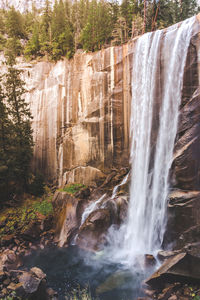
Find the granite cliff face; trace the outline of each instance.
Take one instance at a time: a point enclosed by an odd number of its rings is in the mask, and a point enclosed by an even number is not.
[[[88,54],[81,52],[77,53],[71,61],[62,60],[55,64],[47,62],[41,62],[34,64],[23,66],[25,70],[24,77],[27,83],[28,92],[26,96],[27,101],[30,102],[33,116],[33,125],[35,146],[34,151],[34,169],[43,170],[47,180],[55,182],[58,181],[60,185],[64,184],[69,174],[72,182],[76,172],[76,168],[81,166],[82,174],[81,178],[86,178],[93,173],[91,177],[98,176],[99,171],[94,168],[97,168],[103,171],[115,167],[127,166],[129,162],[129,121],[131,94],[131,63],[134,46],[134,41],[129,44],[118,47],[112,47],[93,54]]]
[[[48,62],[40,62],[28,64],[22,64],[28,91],[26,98],[31,105],[32,113],[34,117],[33,121],[34,139],[35,143],[34,152],[33,169],[42,171],[49,182],[57,183],[61,186],[68,182],[77,182],[89,185],[93,185],[104,177],[104,173],[109,173],[112,168],[129,167],[129,144],[130,140],[129,131],[131,92],[132,65],[136,38],[125,45],[107,48],[95,53],[86,53],[79,51],[71,61],[63,60],[55,64]],[[170,195],[169,222],[168,226],[172,241],[177,240],[179,236],[192,227],[199,226],[198,216],[200,212],[199,200],[200,178],[200,121],[199,117],[200,109],[200,93],[199,89],[200,75],[200,25],[197,17],[188,53],[184,74],[184,80],[178,130],[174,152],[174,159],[170,176],[171,186],[175,191]],[[167,52],[165,57],[161,57],[157,60],[161,70],[158,75],[158,86],[162,79],[162,61],[167,59]],[[186,226],[180,226],[183,221]],[[176,233],[173,228],[177,228]]]
[[[81,166],[82,178],[92,172],[91,178],[95,176],[97,170],[83,167],[89,166],[107,171],[111,168],[129,166],[129,121],[130,113],[132,62],[134,50],[134,40],[126,45],[108,48],[96,53],[90,53],[78,52],[71,61],[63,60],[55,64],[48,62],[40,62],[22,66],[25,70],[24,77],[27,83],[28,92],[26,96],[28,102],[30,102],[33,116],[33,125],[35,146],[34,151],[34,168],[42,171],[45,175],[47,180],[54,182],[58,181],[60,185],[64,184],[69,175],[67,171],[72,171]],[[200,188],[200,162],[198,153],[199,139],[199,98],[200,58],[198,24],[196,24],[188,53],[187,63],[185,69],[184,84],[178,134],[176,143],[173,170],[173,185],[179,188],[191,190]],[[76,171],[69,173],[72,182]],[[158,82],[163,79],[158,77]]]

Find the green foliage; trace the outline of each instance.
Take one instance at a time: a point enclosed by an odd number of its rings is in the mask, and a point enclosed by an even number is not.
[[[6,43],[6,39],[0,32],[0,51],[3,51],[5,47]]]
[[[10,37],[12,38],[8,38],[5,44],[5,49],[6,47],[5,55],[10,59],[13,55],[13,57],[17,57],[17,56],[21,55],[22,51],[22,47],[19,39],[15,37]],[[8,61],[12,63],[10,64],[12,64],[14,60],[10,60]]]
[[[111,5],[107,2],[103,1],[92,0],[89,6],[89,9],[87,21],[81,33],[81,41],[85,50],[90,51],[100,50],[101,48],[104,44],[108,44],[111,39],[112,27],[113,24],[112,19],[112,9]]]
[[[2,78],[0,78],[0,186],[1,196],[3,200],[7,198],[9,194],[8,180],[11,163],[11,155],[10,150],[12,136],[11,127],[11,122],[9,119],[8,114],[8,110],[6,104],[6,97],[3,91],[3,88],[1,84],[2,82]]]
[[[64,0],[56,0],[53,9],[50,7],[50,1],[46,0],[45,6],[43,11],[39,11],[33,6],[33,10],[22,15],[12,7],[8,12],[0,10],[0,51],[7,48],[7,53],[12,52],[15,56],[25,54],[26,58],[31,59],[44,56],[51,60],[56,61],[64,57],[71,58],[77,49],[82,48],[87,51],[95,51],[109,45],[117,45],[126,42],[131,38],[145,32],[164,28],[187,18],[197,13],[199,9],[197,4],[197,0],[146,0],[146,17],[144,23],[144,1],[132,0],[124,0],[120,3],[115,0],[107,1],[109,0],[78,0],[74,1]]]
[[[63,191],[68,193],[69,194],[73,195],[77,192],[84,188],[86,188],[86,186],[82,184],[76,183],[72,184],[70,184],[66,185],[63,189],[60,189],[60,191]]]
[[[46,216],[52,213],[53,212],[53,208],[52,203],[46,200],[43,200],[45,201],[35,203],[33,207],[34,209],[34,211],[36,211],[40,213],[45,216]]]
[[[30,121],[32,117],[30,111],[29,105],[25,101],[23,96],[25,92],[24,83],[21,79],[21,71],[15,68],[11,65],[9,65],[7,74],[5,76],[5,83],[6,93],[5,93],[9,116],[12,121],[12,127],[11,125],[13,143],[12,156],[13,165],[12,174],[12,180],[14,180],[17,186],[17,189],[22,191],[26,190],[30,176],[30,163],[32,156],[32,149],[33,145],[31,124]]]
[[[27,43],[24,50],[24,54],[28,57],[37,57],[40,53],[40,49],[39,32],[39,24],[35,23],[34,26],[33,31],[31,37]]]
[[[5,225],[0,227],[0,237],[1,239],[4,235],[13,234],[17,235],[18,231],[20,233],[26,230],[28,227],[31,221],[36,221],[38,218],[38,214],[42,215],[47,217],[48,216],[53,214],[53,207],[51,202],[52,198],[51,196],[47,196],[42,199],[37,200],[34,198],[30,200],[27,199],[25,203],[20,205],[20,206],[10,208],[2,210],[0,216],[0,223]]]
[[[5,23],[6,31],[9,37],[14,38],[24,38],[25,36],[23,19],[22,15],[12,7],[11,8],[6,14],[6,19]]]
[[[19,195],[26,191],[30,176],[30,164],[32,156],[32,146],[33,146],[31,125],[30,123],[31,115],[29,107],[23,97],[25,91],[24,86],[24,82],[20,79],[21,72],[12,66],[15,61],[14,53],[10,53],[8,60],[8,70],[3,79],[0,80],[0,183],[1,201],[5,201],[12,197],[12,195]]]

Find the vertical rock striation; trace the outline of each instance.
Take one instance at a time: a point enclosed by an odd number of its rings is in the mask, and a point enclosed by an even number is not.
[[[24,76],[27,86],[28,93],[26,95],[27,101],[30,102],[33,116],[33,125],[35,146],[34,151],[34,169],[40,169],[45,175],[47,180],[63,184],[63,178],[67,177],[67,172],[80,166],[90,166],[106,171],[113,167],[127,166],[129,162],[129,132],[131,93],[132,61],[136,42],[133,40],[127,44],[121,46],[107,48],[95,53],[87,53],[79,51],[71,61],[63,60],[56,63],[41,62],[22,65],[25,71]],[[198,136],[199,116],[199,100],[200,54],[199,25],[196,21],[193,37],[189,49],[185,71],[179,127],[175,151],[175,158],[173,166],[173,185],[186,189],[199,189],[199,172],[200,166],[198,154],[199,137],[193,140],[194,136]],[[157,82],[159,86],[162,82],[162,69],[158,74]],[[168,59],[162,57],[159,59]],[[157,101],[159,106],[159,98]]]
[[[80,183],[84,182],[86,171],[92,174],[91,179],[104,176],[101,172],[108,172],[112,168],[125,167],[129,165],[129,148],[130,140],[129,131],[131,99],[131,89],[133,58],[135,47],[135,39],[124,45],[107,48],[95,53],[86,53],[79,50],[71,61],[63,60],[56,63],[45,62],[45,61],[27,64],[22,63],[21,68],[25,69],[24,76],[27,87],[26,99],[30,103],[33,116],[34,152],[33,169],[42,171],[49,182],[56,183],[60,186],[64,185],[69,178],[79,178]],[[188,213],[185,213],[184,206],[189,213],[191,204],[191,197],[186,197],[184,192],[193,191],[192,196],[197,195],[193,203],[192,214],[200,213],[199,206],[200,200],[198,191],[200,190],[200,120],[199,116],[200,110],[200,33],[199,16],[197,16],[187,56],[187,60],[184,72],[184,78],[178,126],[178,132],[176,137],[173,162],[170,174],[170,184],[171,188],[180,190],[174,200],[174,195],[170,201],[170,208],[177,217],[172,219],[187,224]],[[159,66],[156,79],[157,89],[162,86],[163,80],[162,76],[163,72],[162,67],[163,63],[167,61],[169,53],[165,52],[162,56],[155,52],[157,62]],[[156,114],[159,110],[161,96],[159,92],[155,99],[156,104],[153,117],[155,128],[150,139],[156,139],[157,133],[156,122],[157,118]],[[181,227],[171,221],[171,227],[175,226],[180,229],[175,238],[186,230],[188,226]],[[189,226],[195,226],[199,223],[198,218],[190,218]],[[171,38],[173,43],[173,33]]]
[[[67,177],[67,172],[79,166],[84,166],[88,165],[103,170],[108,170],[113,166],[118,167],[128,165],[129,159],[129,124],[131,89],[131,62],[134,42],[122,46],[109,48],[96,53],[88,54],[81,52],[76,53],[75,57],[70,61],[65,60],[60,61],[55,64],[47,62],[39,62],[35,64],[31,64],[29,68],[23,68],[26,70],[24,74],[27,84],[28,92],[26,96],[28,102],[30,102],[32,113],[34,117],[33,122],[34,140],[35,144],[34,151],[34,169],[42,170],[45,175],[47,180],[54,182],[58,181],[60,186],[64,183],[62,179]]]

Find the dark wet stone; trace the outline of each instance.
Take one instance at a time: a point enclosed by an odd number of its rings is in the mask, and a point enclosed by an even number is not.
[[[149,278],[145,281],[148,285],[159,288],[163,286],[165,283],[170,282],[200,282],[200,258],[191,255],[186,253],[180,253],[173,257],[166,260],[160,268]]]

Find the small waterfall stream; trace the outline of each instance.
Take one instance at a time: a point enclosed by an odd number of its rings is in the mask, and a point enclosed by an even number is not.
[[[193,25],[195,18],[193,17],[177,25],[171,26],[167,31],[161,30],[143,35],[137,41],[133,62],[131,124],[130,123],[132,141],[131,148],[131,160],[132,168],[130,194],[130,200],[127,221],[112,238],[115,250],[117,249],[116,259],[123,261],[130,265],[134,264],[134,259],[139,255],[149,253],[154,253],[161,248],[166,224],[167,198],[169,186],[168,179],[173,157],[173,150],[177,129],[183,82],[184,70],[189,45],[192,34]]]
[[[129,173],[127,173],[127,174],[119,184],[114,187],[112,194],[111,199],[114,199],[116,197],[119,187],[120,187],[126,183],[128,179],[129,175]]]
[[[94,202],[93,202],[87,206],[82,215],[81,221],[81,225],[82,225],[90,214],[94,211],[99,208],[99,206],[103,200],[106,196],[106,194],[103,194],[103,195]]]

